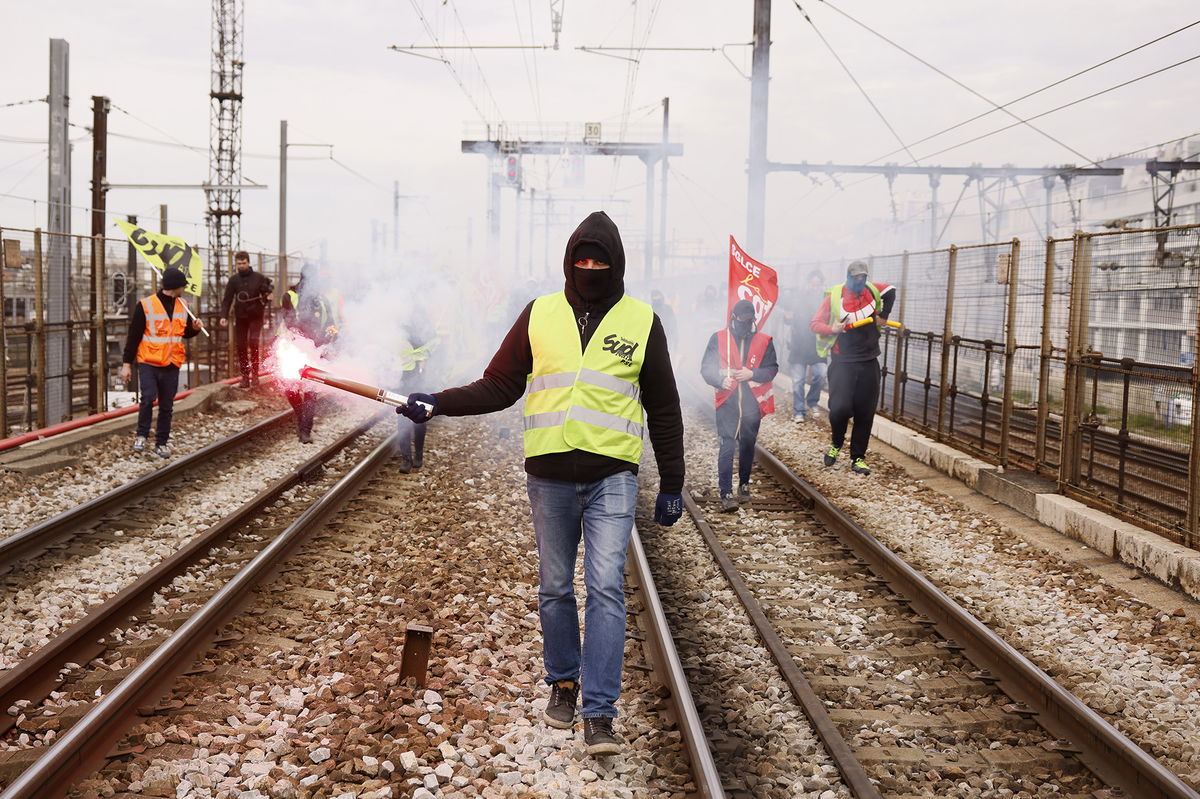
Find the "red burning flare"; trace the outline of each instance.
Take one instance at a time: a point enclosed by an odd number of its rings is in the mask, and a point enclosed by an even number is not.
[[[274,352],[276,367],[276,372],[280,378],[294,380],[301,380],[301,369],[307,365],[308,355],[303,351],[290,339],[282,337],[276,340]]]

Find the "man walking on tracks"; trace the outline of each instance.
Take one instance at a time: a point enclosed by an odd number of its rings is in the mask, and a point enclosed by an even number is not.
[[[847,267],[846,282],[831,288],[811,321],[811,328],[818,338],[817,351],[822,355],[833,352],[829,370],[829,417],[832,441],[823,458],[824,466],[833,466],[844,444],[847,425],[853,420],[850,445],[851,471],[869,476],[870,470],[865,458],[870,438],[880,386],[879,346],[880,330],[886,323],[895,300],[895,288],[889,284],[868,282],[868,265],[862,261],[854,261]]]
[[[241,376],[240,388],[246,388],[257,384],[261,365],[260,354],[260,340],[265,311],[272,298],[273,286],[271,280],[251,268],[249,253],[239,250],[234,258],[237,271],[228,281],[222,303],[220,325],[226,327],[232,309],[235,326],[235,341]]]
[[[716,423],[719,439],[718,464],[718,484],[723,512],[733,512],[740,502],[750,500],[750,479],[756,441],[762,417],[774,411],[772,382],[778,371],[778,362],[772,337],[755,330],[755,313],[753,303],[741,299],[733,307],[727,327],[712,334],[702,360],[701,371],[704,380],[716,389]],[[737,498],[732,493],[732,473],[735,446],[738,452],[739,482]]]
[[[539,556],[539,604],[547,682],[552,689],[544,720],[553,727],[572,729],[581,692],[585,741],[590,755],[612,755],[622,750],[612,726],[620,691],[626,616],[623,588],[626,551],[631,536],[637,493],[637,474],[646,417],[661,479],[653,520],[668,526],[681,516],[684,469],[683,428],[679,401],[662,323],[648,305],[624,294],[625,254],[617,227],[604,212],[593,212],[578,227],[568,240],[564,257],[565,291],[537,298],[523,309],[479,381],[432,395],[413,393],[410,398],[434,407],[428,414],[415,402],[399,410],[416,421],[425,421],[435,413],[453,416],[488,413],[508,407],[524,394],[524,444],[528,489]],[[573,577],[581,537],[584,545],[585,631],[582,653]]]
[[[137,358],[141,396],[133,452],[140,453],[145,450],[156,398],[159,406],[154,453],[163,458],[170,457],[169,441],[173,411],[173,402],[178,389],[180,368],[188,359],[184,339],[197,335],[201,329],[200,320],[192,318],[190,324],[187,303],[182,298],[187,281],[182,271],[174,267],[163,271],[160,291],[143,299],[136,305],[132,314],[120,374],[122,381],[128,383],[132,376],[132,363]]]

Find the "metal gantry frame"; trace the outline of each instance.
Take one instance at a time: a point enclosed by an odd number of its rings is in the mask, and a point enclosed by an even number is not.
[[[213,0],[212,39],[212,70],[210,92],[210,188],[206,189],[210,252],[215,262],[208,271],[211,281],[225,273],[227,266],[219,263],[222,255],[240,246],[240,197],[242,136],[241,131],[243,52],[243,22],[244,0]]]

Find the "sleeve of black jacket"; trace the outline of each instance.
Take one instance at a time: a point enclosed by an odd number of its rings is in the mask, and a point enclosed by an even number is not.
[[[236,280],[236,275],[232,275],[227,281],[221,307],[220,318],[225,318],[229,317],[232,304],[235,296],[236,290],[235,284]]]
[[[655,316],[647,343],[646,356],[639,380],[642,392],[642,402],[648,417],[649,437],[660,473],[660,491],[667,493],[681,493],[684,479],[683,426],[678,394],[661,321]],[[450,416],[484,414],[508,408],[525,394],[527,376],[532,372],[533,360],[528,328],[532,302],[524,308],[493,357],[482,378],[465,386],[445,390],[434,394],[439,414]]]
[[[142,305],[139,301],[134,306],[130,319],[126,342],[122,362],[132,364],[136,362],[136,353],[144,334],[146,323],[146,316]]]
[[[724,377],[721,373],[720,361],[718,354],[718,334],[714,333],[710,337],[701,362],[701,375],[707,384],[719,390],[723,388]]]

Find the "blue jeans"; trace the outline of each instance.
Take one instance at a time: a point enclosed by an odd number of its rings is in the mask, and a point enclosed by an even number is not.
[[[547,684],[570,679],[582,684],[582,717],[615,717],[621,682],[626,623],[625,599],[623,590],[626,553],[631,536],[638,487],[636,474],[624,471],[595,482],[580,483],[528,476],[528,490],[539,556],[539,606]],[[579,620],[573,582],[580,538],[584,542],[585,630],[581,656]]]
[[[139,407],[136,435],[145,438],[149,438],[154,402],[158,401],[158,414],[156,430],[156,445],[166,445],[169,439],[173,413],[173,402],[178,389],[180,368],[173,365],[159,366],[138,362],[138,377],[141,396]]]
[[[793,416],[804,417],[808,411],[818,406],[822,389],[827,385],[827,363],[822,362],[811,364],[791,364],[791,371],[793,398]],[[805,390],[805,382],[809,382],[809,388],[806,395]]]

